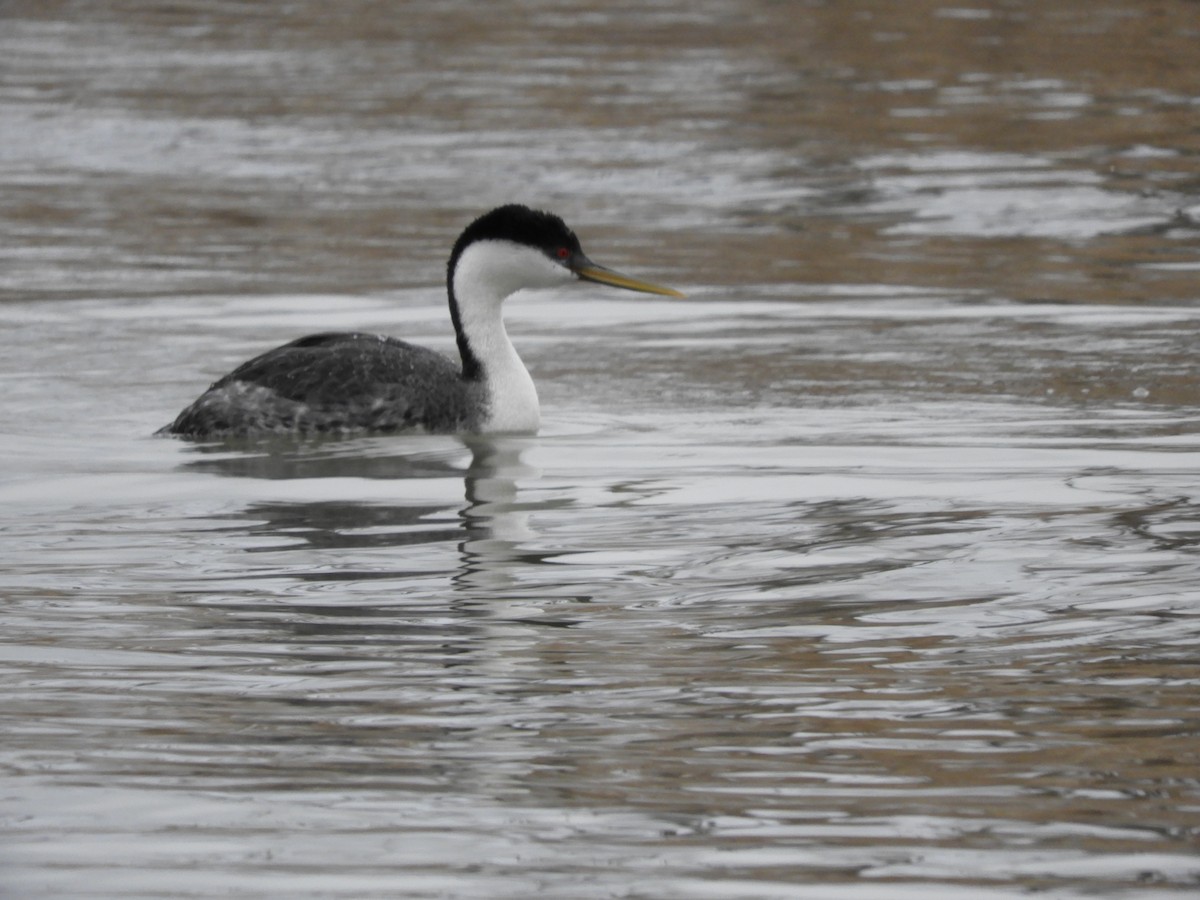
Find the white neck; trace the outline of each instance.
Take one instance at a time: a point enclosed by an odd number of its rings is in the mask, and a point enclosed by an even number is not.
[[[487,415],[479,427],[484,432],[537,432],[540,422],[540,407],[534,382],[507,334],[502,315],[502,305],[506,297],[522,288],[550,286],[574,280],[574,275],[536,250],[508,242],[487,240],[471,244],[460,256],[453,275],[453,288],[458,307],[460,328],[481,367],[489,404]]]

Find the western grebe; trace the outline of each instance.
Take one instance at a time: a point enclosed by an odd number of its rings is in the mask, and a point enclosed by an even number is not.
[[[502,301],[520,289],[558,286],[580,279],[635,291],[680,297],[673,289],[632,278],[596,264],[586,257],[576,236],[558,216],[512,203],[488,212],[469,225],[455,243],[448,263],[447,283],[450,311],[462,363],[459,367],[439,353],[388,336],[359,333],[322,333],[304,337],[255,357],[221,378],[159,433],[205,438],[282,433],[304,434],[422,430],[439,433],[533,433],[539,428],[539,402],[533,381],[508,337],[502,317]]]

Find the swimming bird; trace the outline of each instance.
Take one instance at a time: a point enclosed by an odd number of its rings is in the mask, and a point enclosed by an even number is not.
[[[161,432],[200,439],[280,433],[301,434],[421,431],[436,433],[536,433],[541,420],[535,384],[507,334],[502,315],[503,300],[521,289],[556,287],[581,279],[639,292],[681,297],[678,291],[618,273],[590,261],[575,234],[559,216],[512,203],[492,210],[472,222],[455,242],[446,268],[449,305],[460,357],[459,366],[437,352],[392,337],[354,332],[313,334],[288,343],[245,362],[213,384]]]

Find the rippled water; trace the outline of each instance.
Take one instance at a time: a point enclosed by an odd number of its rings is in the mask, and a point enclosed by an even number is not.
[[[1190,896],[1199,886],[1200,550],[1200,303],[1198,24],[1194,2],[1008,4],[691,2],[454,4],[6,4],[0,11],[0,326],[4,331],[0,442],[0,897],[822,898]],[[149,437],[213,378],[247,356],[309,331],[375,329],[452,351],[441,280],[450,243],[473,214],[512,198],[561,211],[597,260],[686,289],[687,302],[587,289],[514,298],[508,323],[542,393],[544,432],[536,438],[379,437],[332,441],[196,444]]]

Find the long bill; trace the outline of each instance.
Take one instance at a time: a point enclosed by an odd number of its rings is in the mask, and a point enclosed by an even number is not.
[[[596,264],[585,258],[571,265],[571,269],[581,279],[629,290],[681,298],[686,295],[674,289],[637,279]]]

